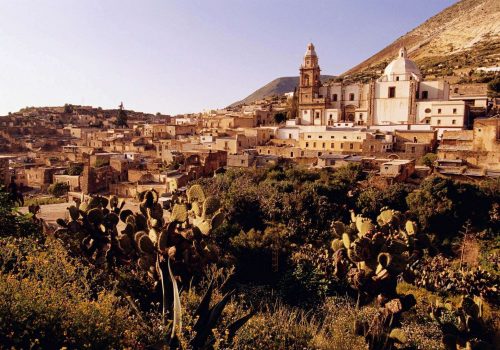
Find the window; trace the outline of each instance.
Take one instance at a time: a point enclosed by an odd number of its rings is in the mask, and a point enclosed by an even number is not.
[[[396,81],[400,81],[398,80],[400,79],[398,75],[396,78]]]
[[[340,145],[341,150],[342,148],[343,150],[343,146],[344,146],[342,142]]]
[[[307,141],[305,145],[306,145],[306,149],[307,148],[309,147],[309,143]]]
[[[332,142],[330,146],[333,150],[334,148],[334,143]]]
[[[455,107],[453,110],[453,114],[456,114],[457,113],[457,109]]]
[[[362,120],[363,119],[363,115],[361,112],[359,115],[359,119]]]
[[[349,95],[349,99],[350,101],[354,101],[354,97],[355,97],[354,93],[350,93]]]
[[[316,142],[313,142],[313,146],[315,149],[316,145]]]
[[[396,88],[394,87],[389,87],[388,90],[388,97],[390,98],[394,98],[396,93]]]
[[[333,119],[333,115],[331,113],[329,116],[330,121],[331,120]]]
[[[422,99],[428,99],[428,91],[422,91]]]
[[[415,153],[415,147],[411,147],[411,153]]]
[[[350,149],[353,149],[354,148],[354,144],[352,143],[350,143]]]
[[[343,135],[343,139],[346,139],[348,137],[344,136]]]
[[[334,139],[336,137],[333,135],[331,135],[331,139]]]
[[[333,94],[332,97],[332,99],[335,103],[338,99],[338,95],[337,94]]]
[[[308,138],[311,138],[311,135],[307,135]]]
[[[289,132],[288,138],[291,139],[292,138],[292,134],[290,133]]]
[[[307,86],[309,85],[309,75],[306,74],[303,79],[303,84]],[[307,98],[307,95],[306,96]]]
[[[430,108],[426,108],[424,112],[427,113],[431,113],[431,109]]]
[[[326,148],[326,144],[324,143],[322,143],[322,148],[325,149]]]
[[[370,151],[374,151],[374,145],[370,145]]]
[[[442,110],[440,109],[438,109],[438,114],[441,114]]]
[[[437,121],[438,126],[439,125],[441,124],[441,120],[439,118]]]
[[[453,126],[454,125],[456,124],[456,120],[454,118],[452,121]]]
[[[241,164],[244,164],[245,162],[243,158],[241,161]]]
[[[320,117],[320,113],[318,112],[316,112],[316,119],[319,119]]]
[[[294,155],[294,153],[292,151],[290,154],[290,157],[293,157]]]
[[[454,91],[455,95],[456,94],[459,92],[459,88],[455,88]]]

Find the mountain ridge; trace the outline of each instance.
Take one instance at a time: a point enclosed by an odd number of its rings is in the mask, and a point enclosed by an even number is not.
[[[289,76],[287,77],[280,77],[273,80],[262,87],[256,90],[252,93],[243,99],[239,101],[233,103],[228,107],[234,107],[239,105],[251,103],[261,99],[275,95],[282,95],[285,93],[294,91],[295,87],[297,87],[299,82],[299,76]],[[321,75],[320,78],[321,81],[325,81],[334,78],[334,76],[328,75]]]

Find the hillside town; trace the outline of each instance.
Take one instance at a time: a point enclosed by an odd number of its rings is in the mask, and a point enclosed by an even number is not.
[[[27,108],[0,118],[0,178],[3,184],[31,196],[43,195],[58,183],[70,194],[114,194],[120,197],[129,198],[146,189],[154,188],[166,198],[176,192],[184,190],[189,182],[204,177],[209,177],[230,167],[267,167],[283,163],[292,163],[311,168],[336,168],[351,163],[361,164],[366,171],[388,183],[420,180],[435,170],[445,176],[475,179],[500,176],[500,121],[496,99],[489,98],[486,84],[450,84],[444,79],[426,80],[403,46],[377,79],[367,83],[346,83],[333,79],[321,84],[319,58],[312,42],[307,47],[300,69],[299,85],[295,91],[234,107],[176,116],[142,113],[125,110],[122,103],[115,111],[87,106],[67,105],[60,107]],[[429,153],[436,154],[431,163],[421,161]]]

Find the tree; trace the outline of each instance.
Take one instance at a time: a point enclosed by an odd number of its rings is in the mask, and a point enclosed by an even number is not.
[[[409,194],[406,200],[410,211],[416,218],[424,229],[429,232],[436,233],[443,238],[456,235],[466,220],[470,220],[475,227],[481,227],[488,223],[488,211],[491,206],[491,200],[476,186],[471,184],[456,182],[452,180],[439,177],[431,177],[422,182],[420,188]]]
[[[65,114],[69,114],[73,113],[73,106],[70,104],[65,104],[64,107],[64,112]]]
[[[274,120],[276,124],[280,124],[286,121],[287,118],[287,114],[284,112],[278,112],[274,114]]]
[[[124,109],[123,102],[121,102],[119,106],[118,115],[116,121],[116,126],[119,127],[128,128],[127,117],[128,119],[127,113]]]
[[[437,155],[434,153],[426,153],[421,159],[422,164],[429,167],[431,169],[431,173],[433,172],[434,168],[434,164],[437,159]]]
[[[66,194],[69,190],[69,185],[65,183],[60,182],[56,182],[48,187],[48,193],[53,195],[57,197],[60,197]]]
[[[80,164],[73,164],[69,166],[67,170],[67,174],[73,176],[77,175],[81,175],[83,171],[83,166]]]
[[[488,83],[488,89],[492,97],[496,97],[496,96],[500,95],[500,77],[497,78]]]

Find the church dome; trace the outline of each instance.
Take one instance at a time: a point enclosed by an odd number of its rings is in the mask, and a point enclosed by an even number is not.
[[[395,59],[385,68],[384,73],[383,80],[389,81],[402,80],[409,80],[414,78],[419,81],[421,77],[421,73],[415,62],[407,58],[407,52],[404,47],[400,49],[398,57]]]

